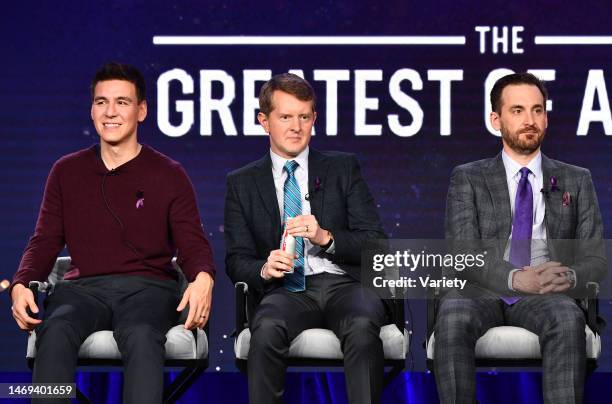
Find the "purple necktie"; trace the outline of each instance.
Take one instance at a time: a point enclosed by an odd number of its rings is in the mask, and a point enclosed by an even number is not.
[[[533,218],[533,197],[532,188],[528,178],[530,170],[524,166],[520,171],[521,177],[518,184],[515,200],[514,212],[511,243],[509,258],[511,264],[516,268],[522,268],[530,265],[531,259],[531,245]],[[503,301],[510,305],[515,303],[521,298],[515,297],[502,297]]]

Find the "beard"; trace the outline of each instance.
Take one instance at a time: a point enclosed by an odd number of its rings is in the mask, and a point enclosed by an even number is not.
[[[504,141],[512,150],[521,155],[529,155],[536,151],[542,143],[545,136],[545,130],[542,130],[533,124],[532,126],[517,131],[512,133],[506,128],[502,126],[500,130]]]

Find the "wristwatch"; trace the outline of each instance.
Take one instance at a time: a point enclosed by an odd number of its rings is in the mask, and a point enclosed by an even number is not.
[[[565,276],[566,276],[571,286],[571,288],[574,288],[576,284],[576,277],[575,272],[570,270],[570,271],[565,272]]]
[[[329,236],[329,240],[326,244],[321,246],[321,250],[326,251],[330,248],[334,241],[332,233],[328,230],[327,231],[327,235]]]

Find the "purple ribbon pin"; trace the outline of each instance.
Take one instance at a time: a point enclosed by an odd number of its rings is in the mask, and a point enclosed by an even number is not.
[[[314,187],[314,191],[317,192],[320,190],[321,186],[321,179],[318,177],[315,178]]]
[[[138,209],[142,207],[144,207],[144,198],[141,198],[137,200],[136,205],[136,209]]]
[[[553,192],[557,191],[559,190],[557,178],[555,176],[551,176],[550,179],[550,185],[551,183],[550,191]]]

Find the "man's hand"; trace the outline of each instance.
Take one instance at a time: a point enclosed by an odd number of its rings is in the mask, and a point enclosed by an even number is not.
[[[28,315],[27,309],[30,309],[32,313],[37,313],[40,311],[34,301],[34,295],[30,289],[21,284],[16,284],[11,293],[12,303],[12,314],[21,330],[30,331],[32,330],[43,321],[33,318]]]
[[[194,281],[189,284],[184,293],[181,301],[176,310],[180,312],[189,304],[189,310],[187,318],[184,325],[185,329],[191,330],[196,327],[203,328],[208,320],[211,306],[212,292],[214,282],[211,276],[206,272],[200,272]]]
[[[330,241],[330,237],[328,231],[320,227],[314,215],[301,215],[287,220],[286,224],[288,233],[296,237],[308,238],[313,245],[322,246],[326,245]]]
[[[537,273],[540,284],[540,294],[551,293],[557,293],[566,291],[571,287],[571,283],[566,274],[570,269],[558,262],[550,261],[534,267],[535,272]]]
[[[535,270],[531,267],[526,266],[521,270],[513,273],[512,283],[512,287],[515,291],[519,291],[519,292],[536,294],[540,293],[540,285],[537,273],[536,274]]]
[[[537,294],[556,293],[563,292],[567,290],[572,286],[566,274],[570,269],[555,261],[549,261],[536,266],[527,266],[513,274],[513,289],[521,292]]]
[[[269,280],[273,278],[280,278],[284,277],[286,272],[293,270],[294,259],[295,257],[288,253],[279,249],[271,251],[266,262],[262,268],[261,275],[265,280]]]

